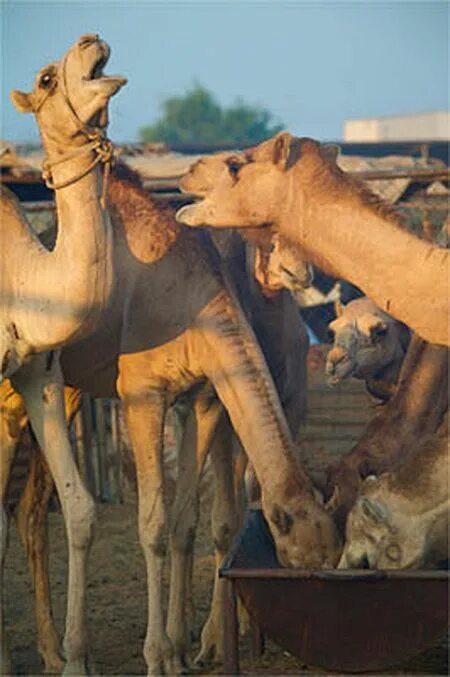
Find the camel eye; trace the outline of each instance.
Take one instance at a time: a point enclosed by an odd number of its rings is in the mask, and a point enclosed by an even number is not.
[[[395,544],[390,544],[386,549],[386,556],[392,561],[397,562],[400,560],[401,556],[401,552],[399,546]]]
[[[40,79],[39,84],[42,88],[46,89],[50,88],[53,82],[53,76],[49,73],[45,73]]]
[[[227,162],[227,163],[230,175],[234,178],[237,178],[239,171],[242,166],[242,164],[238,161],[231,159]]]
[[[386,336],[388,330],[386,326],[380,325],[378,325],[371,328],[371,338],[374,339],[378,339],[383,337]]]

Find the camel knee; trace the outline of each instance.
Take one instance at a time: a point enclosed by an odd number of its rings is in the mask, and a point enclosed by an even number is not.
[[[176,511],[172,522],[170,535],[172,548],[183,553],[188,554],[192,552],[194,544],[199,512],[197,497],[193,497],[192,501],[189,501],[189,505],[184,504],[181,510]]]
[[[173,549],[184,554],[190,554],[193,550],[196,532],[196,520],[188,524],[184,524],[181,520],[171,529],[171,544]]]
[[[212,536],[215,549],[221,553],[226,553],[230,548],[235,531],[235,527],[234,520],[230,519],[222,519],[212,524]]]

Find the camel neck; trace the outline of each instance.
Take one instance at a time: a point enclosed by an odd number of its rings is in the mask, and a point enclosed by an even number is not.
[[[310,260],[326,272],[349,281],[361,288],[379,307],[415,329],[425,339],[435,343],[446,344],[448,339],[448,250],[443,250],[421,240],[400,228],[387,214],[387,208],[377,213],[377,208],[367,204],[357,195],[346,196],[345,189],[328,194],[314,189],[302,193],[301,186],[299,190],[290,190],[289,205],[277,227],[300,247]]]
[[[55,191],[58,233],[54,249],[50,252],[41,248],[30,248],[26,269],[26,281],[23,286],[28,298],[39,300],[23,320],[25,335],[34,350],[46,350],[83,337],[94,328],[100,314],[106,305],[112,288],[112,233],[107,212],[101,208],[100,201],[102,179],[100,167],[96,167],[71,184]],[[88,152],[68,161],[56,165],[53,174],[53,180],[57,184],[84,173],[93,159],[93,152]]]

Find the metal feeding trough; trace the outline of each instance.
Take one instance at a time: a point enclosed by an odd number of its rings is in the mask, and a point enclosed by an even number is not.
[[[240,597],[251,618],[252,625],[308,665],[338,672],[353,672],[376,671],[406,660],[418,654],[445,635],[448,624],[449,571],[445,570],[405,570],[401,571],[343,570],[319,571],[281,568],[277,561],[273,541],[261,511],[249,512],[245,525],[237,538],[231,553],[220,570],[220,576],[227,580],[224,606],[225,634],[225,672],[231,674],[239,673],[238,628],[236,609],[236,593]]]

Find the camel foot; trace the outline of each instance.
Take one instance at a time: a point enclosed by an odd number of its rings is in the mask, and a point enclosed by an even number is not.
[[[65,664],[64,669],[62,673],[64,676],[69,675],[76,676],[87,675],[91,673],[88,668],[86,659],[84,657],[70,661]]]
[[[61,656],[57,654],[53,655],[42,656],[44,663],[44,673],[49,674],[62,674],[65,666],[65,663]]]
[[[201,648],[195,659],[195,664],[200,667],[205,667],[212,664],[223,663],[223,646],[222,633],[218,632],[215,624],[210,620],[208,620],[203,629],[201,635]]]
[[[148,649],[144,649],[144,657],[146,661],[149,676],[159,676],[163,674],[168,675],[178,675],[187,674],[187,670],[179,653],[175,652],[171,643],[168,640],[163,642],[163,646],[153,646]]]
[[[55,635],[51,642],[46,642],[46,646],[42,643],[38,646],[38,650],[44,663],[44,672],[50,674],[61,674],[65,666],[65,662],[63,658],[63,652]]]

